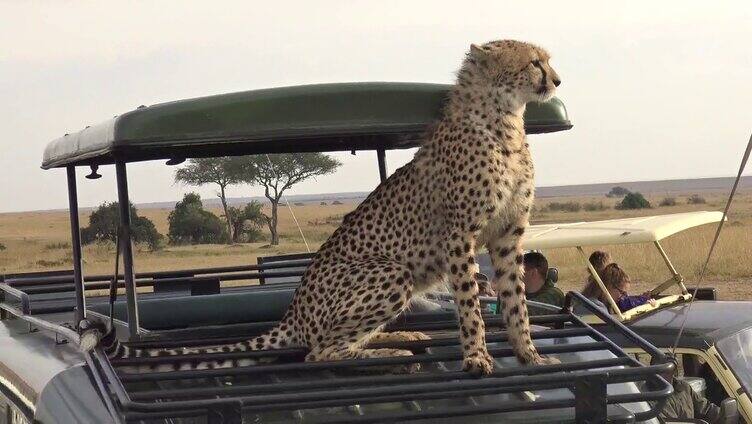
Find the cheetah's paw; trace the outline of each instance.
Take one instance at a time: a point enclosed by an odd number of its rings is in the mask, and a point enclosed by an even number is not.
[[[406,337],[406,341],[412,341],[429,340],[432,338],[430,337],[424,333],[416,331],[413,332],[404,332]]]
[[[391,372],[397,374],[412,374],[418,372],[421,368],[421,364],[417,363],[411,363],[393,367]]]
[[[494,368],[494,362],[492,357],[488,353],[484,353],[479,355],[465,358],[463,361],[463,370],[477,376],[488,375],[492,373]]]
[[[561,363],[562,362],[558,359],[554,357],[536,355],[536,358],[529,364],[532,365],[556,365]]]

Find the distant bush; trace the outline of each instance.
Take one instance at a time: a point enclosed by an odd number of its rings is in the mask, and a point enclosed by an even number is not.
[[[582,207],[580,203],[573,201],[567,202],[552,202],[547,205],[547,210],[554,212],[558,211],[569,212],[577,212],[581,211]]]
[[[55,250],[70,249],[71,245],[67,242],[60,242],[56,243],[50,243],[45,245],[45,250]]]
[[[261,240],[263,237],[260,226],[266,222],[266,218],[262,211],[263,205],[257,201],[251,201],[242,209],[230,206],[228,212],[233,231],[233,242],[255,242]]]
[[[169,229],[169,238],[171,243],[176,244],[215,244],[227,242],[229,236],[225,227],[218,217],[212,213],[204,209],[200,197],[197,193],[189,193],[184,196],[183,200],[177,203],[174,210],[168,215]]]
[[[45,259],[38,260],[34,263],[38,266],[47,268],[52,267],[56,267],[64,265],[71,263],[70,259],[64,258],[60,258],[62,259],[54,260],[43,260]]]
[[[304,203],[296,202],[298,203],[294,203],[295,206],[304,206]]]
[[[583,207],[585,211],[602,211],[607,209],[607,206],[601,201],[597,201],[599,202],[588,202],[584,203]]]
[[[339,201],[336,200],[332,202],[332,205],[342,205],[343,203]]]
[[[81,235],[82,243],[87,244],[95,242],[107,241],[116,242],[120,219],[119,207],[118,202],[105,202],[96,209],[89,217],[89,226],[81,230]],[[152,221],[145,217],[140,217],[134,205],[130,204],[131,230],[132,240],[137,243],[146,243],[151,250],[158,250],[163,236],[158,233],[155,226]],[[71,246],[66,243],[67,247]]]
[[[320,205],[325,206],[328,204],[325,202],[320,202]]]
[[[696,194],[692,194],[687,200],[687,204],[705,204],[706,200],[702,197]]]
[[[606,197],[612,198],[613,197],[623,197],[630,193],[631,192],[627,189],[623,187],[619,186],[614,186],[616,187],[612,187],[610,191],[606,194]]]
[[[616,208],[621,210],[632,209],[637,209],[650,208],[652,207],[648,200],[644,198],[642,194],[638,192],[628,193],[621,202],[617,203]]]
[[[659,206],[663,207],[676,206],[676,199],[673,197],[665,197],[660,201]]]
[[[344,218],[345,214],[334,214],[336,215],[331,215],[322,219],[312,220],[308,220],[308,225],[312,226],[333,225],[340,225]]]
[[[0,243],[0,251],[6,250],[6,246],[2,243]]]

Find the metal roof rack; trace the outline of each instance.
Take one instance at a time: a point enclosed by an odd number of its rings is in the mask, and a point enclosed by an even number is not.
[[[486,316],[489,353],[502,363],[489,377],[477,378],[459,369],[462,356],[456,336],[456,321],[408,322],[393,326],[392,330],[427,330],[441,332],[431,340],[393,343],[388,346],[412,350],[415,356],[319,362],[301,362],[306,353],[305,349],[290,349],[118,359],[110,361],[102,350],[95,350],[88,360],[97,384],[104,392],[113,414],[122,422],[185,417],[205,417],[206,422],[240,423],[253,417],[254,422],[293,422],[362,423],[393,422],[495,414],[508,418],[515,412],[556,410],[558,418],[569,416],[578,422],[634,422],[654,417],[673,388],[658,375],[673,368],[662,353],[578,293],[568,293],[565,307],[559,314],[532,317],[532,323],[552,328],[532,332],[532,337],[541,353],[569,358],[558,365],[517,366],[499,316]],[[571,313],[571,303],[576,299],[624,336],[654,356],[654,365],[643,365],[625,353],[622,349]],[[124,373],[122,367],[182,361],[241,359],[273,360],[269,363],[240,367],[183,371]],[[422,363],[423,371],[408,375],[352,375],[370,367],[409,364]],[[629,393],[612,393],[610,386],[627,382],[646,382],[645,390]],[[654,402],[651,409],[636,412],[612,406],[646,401]],[[591,360],[571,361],[571,357],[590,352],[611,352]],[[215,341],[208,339],[200,341],[210,346]],[[541,397],[536,399],[527,392],[533,392]],[[130,346],[145,346],[141,342]]]

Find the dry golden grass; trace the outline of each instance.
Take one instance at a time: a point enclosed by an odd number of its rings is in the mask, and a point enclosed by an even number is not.
[[[67,211],[51,211],[0,214],[0,242],[6,246],[6,250],[0,250],[0,273],[9,273],[61,269],[70,269],[72,262],[70,251],[70,230]],[[281,246],[271,247],[265,242],[249,244],[223,245],[169,246],[155,252],[148,251],[145,246],[137,246],[134,261],[139,272],[191,268],[221,266],[256,263],[256,257],[279,254],[306,251],[305,244],[287,208],[280,208],[280,227]],[[293,206],[294,212],[303,229],[310,248],[314,251],[338,225],[337,219],[355,207],[351,204],[322,206],[316,205]],[[84,247],[84,267],[87,274],[112,273],[114,268],[114,244],[90,244]],[[168,229],[167,217],[170,211],[166,209],[141,209],[138,214],[152,220],[161,234],[166,234]],[[88,213],[82,213],[80,219],[82,227],[88,224]],[[216,214],[220,214],[220,210],[211,210]]]
[[[67,211],[51,211],[0,214],[0,242],[7,248],[0,251],[0,273],[8,273],[71,268],[70,234]],[[256,263],[257,256],[262,256],[305,251],[305,246],[287,208],[280,208],[280,223],[281,245],[273,248],[263,243],[232,245],[169,246],[157,252],[150,252],[143,248],[137,248],[134,263],[140,272]],[[707,285],[715,285],[724,299],[752,299],[752,222],[752,192],[743,192],[738,195],[706,276]],[[695,210],[722,210],[725,200],[724,193],[702,193],[708,203],[699,205],[686,205],[686,195],[677,195],[677,206],[635,211],[613,210],[614,199],[598,198],[539,198],[533,222],[564,222],[671,213]],[[669,276],[666,266],[652,245],[604,246],[633,278],[636,292],[650,288]],[[686,277],[688,285],[695,283],[716,227],[709,225],[680,233],[662,243],[677,269]],[[343,215],[354,208],[354,203],[323,206],[315,204],[292,207],[311,248],[315,250],[335,228]],[[587,274],[583,262],[575,249],[554,249],[546,252],[551,264],[560,268],[560,286],[566,290],[579,290]],[[85,271],[88,275],[113,272],[114,245],[101,244],[84,246]],[[545,206],[552,201],[604,202],[609,208],[602,211],[558,212],[545,212]],[[138,213],[153,220],[159,232],[166,235],[168,209],[142,209]],[[656,206],[663,196],[653,196],[648,199]],[[82,226],[88,224],[88,213],[82,213]]]

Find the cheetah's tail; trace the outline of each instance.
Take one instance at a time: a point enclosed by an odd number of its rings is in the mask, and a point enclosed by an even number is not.
[[[109,359],[116,359],[182,355],[189,354],[230,353],[254,350],[277,349],[297,346],[297,340],[291,335],[290,326],[284,319],[280,324],[264,334],[251,339],[232,344],[195,348],[134,348],[121,343],[117,338],[114,330],[102,328],[101,324],[83,331],[81,337],[81,350],[89,351],[99,345]],[[147,366],[129,367],[123,371],[134,372],[131,368],[138,368],[135,372],[153,370],[160,371],[182,370],[231,367],[253,365],[255,361],[248,359],[235,359],[212,361],[198,361],[192,359],[181,362],[156,366]]]

